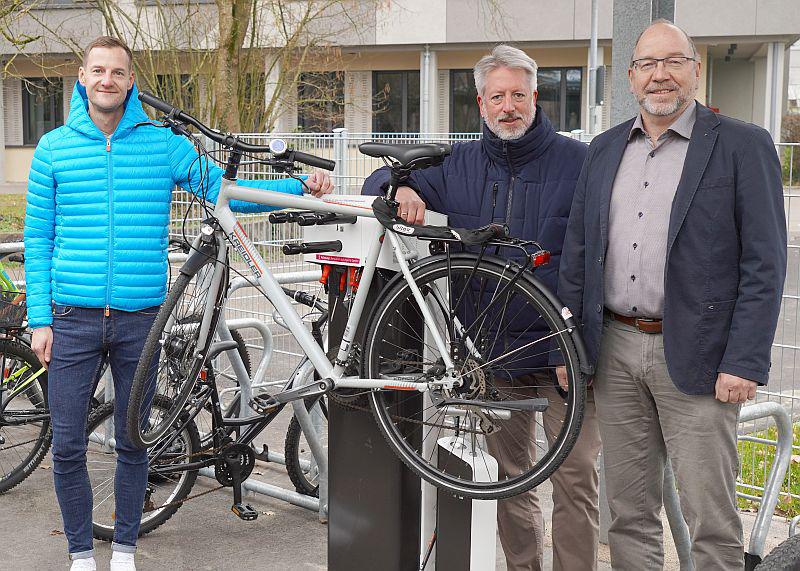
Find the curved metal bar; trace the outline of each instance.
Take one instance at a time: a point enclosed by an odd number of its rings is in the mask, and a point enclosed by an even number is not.
[[[783,406],[775,402],[764,402],[744,406],[741,410],[739,422],[746,422],[772,416],[777,428],[776,454],[768,475],[761,501],[761,505],[754,523],[749,545],[748,553],[762,558],[762,556],[772,517],[779,498],[780,488],[791,458],[792,446],[792,428],[790,416]]]

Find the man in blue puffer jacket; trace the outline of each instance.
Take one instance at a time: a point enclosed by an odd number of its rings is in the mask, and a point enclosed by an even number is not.
[[[508,224],[512,236],[537,241],[552,253],[551,263],[536,270],[536,276],[555,292],[560,255],[575,187],[587,149],[586,145],[557,134],[541,108],[536,105],[536,63],[523,52],[513,47],[501,45],[479,61],[474,70],[479,106],[484,123],[482,140],[455,144],[443,165],[413,172],[408,186],[398,189],[399,214],[409,223],[422,224],[426,206],[447,216],[452,227],[474,228],[494,222]],[[567,461],[552,475],[554,509],[552,525],[554,570],[596,570],[598,534],[598,478],[595,467],[600,444],[591,390],[581,434]],[[498,527],[509,571],[542,570],[544,537],[541,512],[535,491],[498,502]],[[511,477],[520,473],[535,450],[525,444],[533,441],[536,419],[518,414],[502,424],[498,436],[487,437],[487,443],[502,472]],[[551,404],[544,416],[544,429],[551,441],[560,428],[559,406],[563,401],[556,391],[553,371],[527,375],[513,380],[514,390],[548,398]],[[389,182],[386,168],[378,170],[364,182],[364,194],[382,194]],[[535,323],[519,325],[533,337],[543,336]],[[528,362],[532,369],[548,365],[546,354],[542,363]],[[504,438],[502,434],[520,434],[520,438]]]
[[[149,121],[137,97],[130,48],[115,38],[101,37],[87,46],[66,125],[44,135],[36,148],[29,178],[25,232],[28,321],[33,330],[32,347],[43,364],[49,367],[48,394],[53,430],[53,472],[73,569],[95,570],[92,540],[92,495],[86,467],[86,424],[93,382],[107,353],[115,385],[115,430],[117,455],[115,528],[111,570],[135,570],[133,559],[147,480],[147,451],[134,449],[127,438],[125,418],[131,383],[147,333],[166,294],[167,250],[171,193],[176,184],[196,193],[200,192],[201,165],[192,143],[166,129],[136,124]],[[301,194],[301,184],[293,179],[277,181],[248,181],[244,185]],[[305,181],[313,194],[330,192],[330,179],[319,170]],[[213,202],[218,194],[222,171],[213,165],[209,167],[207,200]],[[231,202],[235,211],[266,211],[262,205]]]

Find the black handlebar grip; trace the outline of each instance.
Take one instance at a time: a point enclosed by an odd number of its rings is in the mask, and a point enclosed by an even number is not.
[[[268,218],[269,222],[273,224],[286,223],[289,221],[289,213],[284,211],[280,212],[269,213]]]
[[[139,100],[144,103],[167,115],[181,113],[179,110],[168,103],[146,91],[139,92]]]
[[[295,151],[293,155],[294,161],[299,162],[314,167],[320,168],[325,170],[332,171],[335,169],[336,163],[333,161],[298,151]]]
[[[282,249],[282,250],[285,255],[291,255],[313,253],[340,252],[342,248],[342,243],[338,240],[333,241],[329,241],[301,243],[295,243],[285,244]]]

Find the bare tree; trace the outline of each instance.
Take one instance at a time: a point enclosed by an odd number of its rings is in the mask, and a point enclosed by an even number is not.
[[[272,129],[285,103],[293,99],[302,107],[306,93],[312,109],[320,108],[320,101],[341,102],[340,83],[316,81],[316,89],[302,88],[304,73],[342,69],[342,55],[338,45],[363,43],[360,36],[363,30],[373,29],[378,0],[216,0],[212,3],[194,0],[79,0],[71,17],[54,17],[54,12],[67,13],[71,10],[51,10],[53,0],[1,0],[0,5],[0,41],[6,40],[4,74],[17,75],[14,62],[19,57],[36,63],[45,76],[52,75],[51,65],[64,65],[64,57],[56,58],[53,54],[69,56],[72,67],[79,62],[82,46],[88,43],[86,28],[95,30],[125,39],[135,52],[135,73],[141,86],[226,130],[235,132],[245,130],[260,131]]]

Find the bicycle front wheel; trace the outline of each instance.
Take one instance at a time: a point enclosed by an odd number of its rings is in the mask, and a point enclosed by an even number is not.
[[[181,273],[170,289],[169,293],[156,318],[145,343],[133,380],[127,418],[128,435],[135,446],[142,448],[150,446],[159,440],[177,419],[196,387],[198,379],[205,371],[208,351],[219,314],[219,302],[224,294],[223,287],[219,288],[218,299],[210,300],[215,268],[215,260],[210,259],[191,275]],[[150,406],[155,394],[166,396],[171,407],[157,410],[155,414],[150,414]],[[202,321],[208,307],[213,307],[207,330],[203,330]],[[222,276],[222,285],[227,284],[227,276]]]
[[[0,414],[0,493],[8,491],[20,483],[32,473],[41,462],[50,447],[52,435],[47,399],[47,375],[33,351],[27,346],[15,340],[8,339],[0,341],[0,364],[2,368]]]
[[[417,382],[427,384],[455,380],[453,388],[435,388],[425,391],[376,390],[369,394],[375,418],[390,447],[419,477],[458,496],[480,499],[497,499],[519,494],[543,482],[565,459],[577,439],[582,421],[586,392],[571,332],[536,280],[500,259],[466,253],[427,260],[413,269],[413,276],[433,320],[426,322],[409,284],[399,279],[383,293],[365,331],[364,356],[365,377]],[[567,370],[567,390],[558,394],[553,365],[564,362]],[[455,368],[448,371],[443,357],[446,352]],[[437,331],[442,343],[436,344],[433,331]]]
[[[179,420],[149,452],[149,470],[139,536],[149,533],[170,519],[190,492],[197,478],[198,471],[185,469],[184,464],[199,461],[200,439],[196,424]],[[87,467],[93,498],[92,520],[94,537],[106,541],[113,541],[115,519],[115,497],[117,485],[126,486],[126,482],[117,482],[116,471],[117,465],[114,435],[114,401],[101,404],[90,414],[87,425],[88,442],[87,455]],[[166,397],[155,396],[151,414],[157,415],[171,408],[172,404]]]

